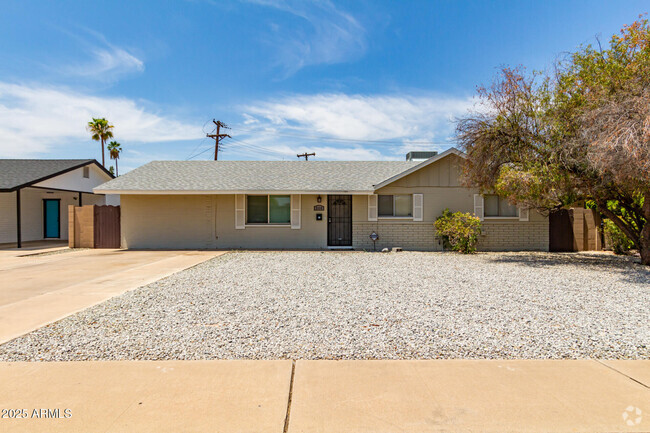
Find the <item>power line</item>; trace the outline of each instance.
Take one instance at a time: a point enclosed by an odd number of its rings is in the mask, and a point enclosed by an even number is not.
[[[258,152],[265,153],[269,155],[274,156],[286,157],[289,156],[285,153],[277,151],[267,148],[256,145],[237,139],[232,138],[231,140],[241,147]]]
[[[189,154],[189,155],[193,155],[197,150],[205,141],[207,137],[204,137],[203,139],[199,141],[199,142],[196,146]],[[207,120],[202,127],[202,130],[204,134],[208,134],[207,133],[205,130],[205,126],[211,121]],[[188,160],[192,158],[192,157],[189,156],[185,159]]]
[[[427,144],[431,145],[440,144],[453,144],[452,141],[406,141],[374,140],[328,137],[297,134],[293,134],[278,132],[274,132],[256,129],[235,128],[235,130],[263,135],[282,136],[299,138],[311,140],[343,142],[382,144],[401,144],[399,145],[408,144]]]
[[[188,160],[190,160],[207,152],[213,149],[211,145],[210,147],[194,155],[187,159]]]

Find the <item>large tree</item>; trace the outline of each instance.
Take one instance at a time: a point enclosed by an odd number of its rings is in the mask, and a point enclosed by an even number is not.
[[[548,212],[566,205],[588,200],[594,203],[602,214],[613,221],[641,252],[642,263],[650,265],[650,27],[647,19],[640,19],[634,24],[624,27],[619,35],[614,35],[606,48],[586,46],[554,65],[552,74],[528,73],[522,68],[504,68],[491,86],[478,88],[482,107],[457,123],[457,137],[468,156],[465,173],[467,183],[507,196],[511,202]]]
[[[105,118],[92,118],[92,121],[88,122],[87,126],[87,130],[91,133],[91,138],[96,141],[101,141],[102,159],[102,166],[106,167],[105,166],[105,144],[106,140],[113,137],[112,129],[115,127],[109,123]]]

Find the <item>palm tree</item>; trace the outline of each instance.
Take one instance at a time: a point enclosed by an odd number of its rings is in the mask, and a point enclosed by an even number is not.
[[[119,177],[118,166],[118,161],[121,151],[122,151],[121,144],[115,141],[111,141],[108,145],[109,156],[110,158],[115,160],[115,175]]]
[[[114,126],[109,124],[109,122],[104,118],[92,118],[92,122],[88,122],[87,129],[91,134],[91,138],[96,141],[100,141],[102,149],[102,166],[106,167],[105,166],[104,145],[106,140],[113,137],[113,133],[112,130]]]

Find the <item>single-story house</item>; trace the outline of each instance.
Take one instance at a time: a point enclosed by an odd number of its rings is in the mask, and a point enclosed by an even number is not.
[[[23,242],[51,239],[67,240],[68,236],[68,205],[80,206],[84,204],[106,204],[105,195],[93,193],[93,188],[115,177],[94,159],[0,159],[0,244],[15,243],[20,248]]]
[[[460,177],[464,153],[453,148],[421,161],[154,161],[94,189],[96,193],[121,195],[121,242],[123,248],[255,248],[310,249],[349,248],[370,250],[392,247],[415,250],[441,250],[442,246],[432,225],[446,207],[454,211],[473,212],[483,220],[483,235],[479,243],[482,250],[549,250],[549,219],[531,210],[517,208],[495,195],[481,195],[478,190],[461,186]],[[374,232],[378,237],[374,246],[371,236]]]

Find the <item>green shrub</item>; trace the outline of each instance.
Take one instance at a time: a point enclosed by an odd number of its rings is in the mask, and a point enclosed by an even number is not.
[[[481,223],[479,218],[467,213],[458,212],[452,213],[449,209],[445,209],[440,217],[434,223],[438,235],[442,238],[444,247],[452,249],[466,254],[475,252],[479,234],[481,233]]]
[[[608,219],[604,219],[604,231],[606,247],[611,249],[616,254],[624,254],[634,247],[633,242],[616,226],[614,222]]]

